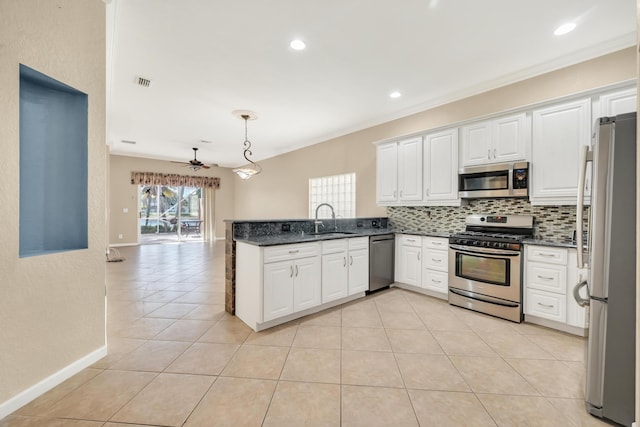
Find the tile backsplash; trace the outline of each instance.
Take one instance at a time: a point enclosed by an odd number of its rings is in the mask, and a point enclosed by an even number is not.
[[[518,214],[534,216],[534,234],[536,238],[553,240],[570,239],[575,226],[576,206],[534,206],[526,199],[513,199],[473,199],[463,206],[457,207],[424,206],[412,207],[387,207],[387,212],[389,219],[389,226],[395,229],[405,230],[454,233],[464,230],[466,216],[472,214]],[[588,206],[584,212],[585,222],[589,212]]]

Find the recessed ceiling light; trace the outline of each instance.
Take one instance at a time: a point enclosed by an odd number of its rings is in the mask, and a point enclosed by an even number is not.
[[[290,42],[290,47],[295,50],[303,50],[307,47],[306,46],[305,42],[299,39],[295,39]]]
[[[558,36],[566,34],[572,31],[576,28],[576,24],[572,22],[568,22],[561,25],[554,31],[554,35]]]
[[[389,96],[392,98],[399,98],[401,95],[402,94],[398,91],[394,91],[389,94]]]

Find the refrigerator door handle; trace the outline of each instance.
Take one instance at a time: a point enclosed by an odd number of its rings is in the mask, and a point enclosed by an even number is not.
[[[586,280],[582,280],[575,285],[573,289],[573,296],[576,302],[580,307],[584,307],[589,305],[590,298],[588,294],[588,287],[586,288],[587,290],[587,296],[586,298],[582,298],[580,294],[580,290],[588,284]]]
[[[592,160],[592,152],[590,151],[588,146],[582,146],[581,159],[578,183],[578,188],[576,212],[576,237],[577,259],[577,268],[584,268],[583,249],[584,251],[583,232],[583,218],[584,202],[585,184],[587,168],[587,162]]]

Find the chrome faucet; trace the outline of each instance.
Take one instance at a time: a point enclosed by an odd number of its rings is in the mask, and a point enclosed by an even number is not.
[[[329,204],[327,203],[322,203],[317,206],[315,213],[315,219],[314,223],[315,225],[315,232],[317,235],[318,231],[318,227],[320,226],[324,227],[323,221],[319,220],[318,219],[318,213],[319,209],[323,206],[328,206],[331,210],[332,218],[334,221],[334,230],[337,230],[336,219],[334,208]]]

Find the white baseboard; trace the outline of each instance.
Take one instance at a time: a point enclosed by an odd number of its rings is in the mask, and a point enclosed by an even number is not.
[[[122,247],[135,246],[139,246],[139,243],[135,242],[136,243],[125,243],[109,244],[109,247]]]
[[[90,366],[107,355],[107,346],[105,345],[80,359],[63,368],[55,373],[4,402],[0,403],[0,420],[19,409],[43,394],[84,369]]]

